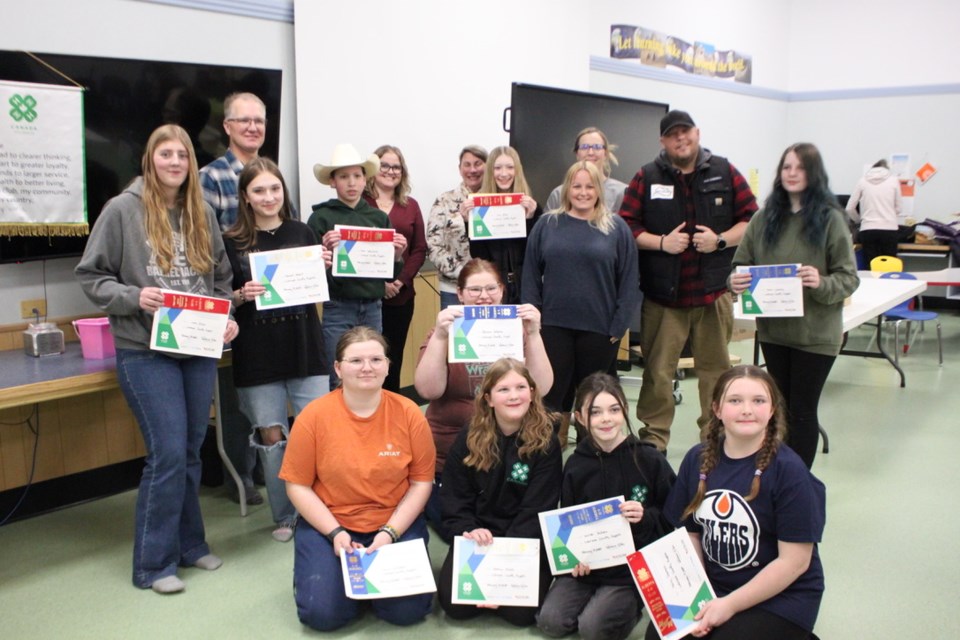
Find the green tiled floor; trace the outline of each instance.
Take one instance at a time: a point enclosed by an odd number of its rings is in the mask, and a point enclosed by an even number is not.
[[[831,436],[831,454],[818,456],[814,471],[828,486],[828,522],[821,550],[828,585],[816,631],[825,640],[848,638],[952,638],[960,636],[960,620],[952,613],[960,567],[960,516],[954,510],[960,485],[960,319],[943,314],[946,363],[937,367],[935,334],[930,327],[903,363],[908,387],[900,389],[895,371],[883,361],[841,356],[831,374],[821,406],[821,420]],[[210,545],[226,562],[218,572],[180,571],[188,586],[185,594],[163,597],[130,586],[134,491],[0,528],[0,638],[270,638],[316,636],[298,623],[292,596],[292,546],[271,541],[269,507],[254,507],[247,519],[218,491],[204,490],[202,501]],[[423,624],[401,630],[368,618],[328,637],[385,638],[492,638],[541,637],[535,630],[516,630],[489,616],[467,624],[451,623],[435,614]],[[676,466],[696,437],[696,379],[685,379],[670,449],[670,461]],[[752,355],[752,341],[733,344],[731,350],[748,360]],[[436,569],[443,560],[444,546],[433,541],[430,552]],[[850,337],[854,344],[866,345],[870,333],[863,328]],[[625,381],[629,397],[636,398],[638,382]],[[645,621],[631,637],[642,638]]]

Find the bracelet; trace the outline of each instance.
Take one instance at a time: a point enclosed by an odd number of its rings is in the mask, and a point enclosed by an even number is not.
[[[332,545],[335,538],[339,533],[347,531],[341,526],[337,526],[332,530],[325,536]]]
[[[659,249],[662,253],[664,249],[663,248],[664,243],[665,235],[661,235],[660,239],[659,248]]]
[[[383,532],[387,533],[390,537],[393,543],[395,543],[399,540],[400,536],[397,530],[393,526],[386,524],[379,528],[378,532]]]

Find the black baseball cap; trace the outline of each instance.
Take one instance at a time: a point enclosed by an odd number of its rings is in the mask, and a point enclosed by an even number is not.
[[[672,110],[663,117],[660,122],[660,135],[664,136],[672,129],[677,126],[694,127],[696,126],[692,118],[687,112],[678,110]]]

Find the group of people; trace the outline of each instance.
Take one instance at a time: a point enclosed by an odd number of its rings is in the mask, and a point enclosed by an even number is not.
[[[360,604],[345,597],[339,575],[339,554],[364,553],[401,540],[428,539],[427,522],[446,541],[459,534],[483,545],[500,536],[539,538],[538,512],[624,494],[622,509],[638,548],[678,525],[688,528],[719,596],[698,613],[697,637],[750,637],[751,628],[798,639],[811,633],[824,584],[815,546],[823,530],[823,487],[809,471],[816,451],[819,395],[840,345],[842,302],[858,285],[851,242],[816,147],[805,142],[786,149],[762,212],[745,180],[729,161],[699,146],[699,130],[687,112],[671,110],[660,123],[662,152],[625,186],[609,176],[614,150],[600,130],[587,128],[576,137],[573,163],[545,210],[532,199],[515,149],[466,146],[460,154],[461,186],[438,197],[424,225],[401,149],[386,145],[365,157],[348,144],[336,147],[330,163],[313,167],[317,180],[335,189],[336,197],[315,206],[306,224],[299,221],[277,164],[258,156],[266,120],[264,104],[251,94],[235,94],[226,100],[224,126],[232,143],[226,155],[200,172],[188,135],[176,124],[158,127],[146,145],[140,178],[105,206],[75,272],[87,296],[108,313],[117,344],[118,379],[144,435],[147,457],[138,497],[133,580],[140,587],[171,594],[185,589],[177,567],[219,568],[221,561],[206,545],[199,505],[200,452],[216,375],[214,359],[150,351],[150,329],[165,288],[228,299],[233,303],[223,340],[233,345],[233,375],[241,410],[250,422],[249,442],[261,459],[278,541],[295,540],[294,584],[301,621],[316,629],[336,629],[359,616]],[[537,623],[548,636],[627,637],[640,618],[641,604],[625,567],[593,571],[586,564],[554,581],[543,557],[539,607],[501,607],[496,613],[517,626]],[[805,316],[758,320],[758,334],[770,374],[754,367],[731,368],[726,350],[732,326],[732,297],[750,287],[750,275],[732,273],[734,265],[801,263]],[[252,302],[266,290],[249,272],[252,252],[323,244],[330,295],[321,321],[314,305],[258,310]],[[447,342],[462,305],[516,304],[523,327],[524,362],[507,359],[475,366],[447,362]],[[413,279],[428,255],[440,272],[441,312],[420,350],[414,386],[430,403],[425,414],[398,393],[400,363],[413,309]],[[341,239],[335,224],[395,229],[393,278],[336,278],[328,271]],[[674,474],[665,457],[673,415],[672,380],[682,350],[689,341],[700,381],[701,440]],[[519,193],[529,232],[522,240],[469,240],[466,228],[474,192]],[[644,427],[633,434],[623,390],[612,374],[618,347],[643,290],[641,344],[645,364],[637,414]],[[431,596],[373,600],[375,614],[398,625],[418,622],[431,610]],[[483,608],[452,603],[452,556],[448,555],[439,579],[440,606],[454,620],[479,615]],[[734,550],[719,532],[717,499],[754,524]],[[572,412],[581,439],[562,468],[563,415]]]

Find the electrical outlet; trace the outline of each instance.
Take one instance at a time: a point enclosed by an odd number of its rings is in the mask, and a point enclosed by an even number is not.
[[[36,309],[41,317],[45,317],[47,313],[46,302],[44,299],[34,299],[32,300],[25,300],[20,302],[21,313],[21,317],[25,319],[30,319],[35,318],[34,308]]]

